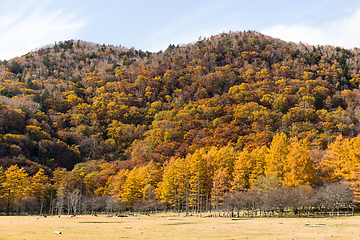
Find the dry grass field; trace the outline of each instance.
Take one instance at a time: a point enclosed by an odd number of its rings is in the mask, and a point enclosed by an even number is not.
[[[143,215],[123,218],[102,216],[81,216],[71,217],[67,216],[55,217],[21,216],[4,216],[0,217],[0,239],[115,239],[169,239],[173,240],[180,239],[292,239],[360,239],[360,217],[308,218],[243,218],[239,219],[227,218],[212,218],[186,217],[169,214],[164,215],[143,216]],[[55,234],[55,231],[60,231],[62,234]]]

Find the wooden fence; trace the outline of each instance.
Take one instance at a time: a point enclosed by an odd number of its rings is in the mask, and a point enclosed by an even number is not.
[[[279,217],[283,218],[292,217],[309,217],[320,218],[327,217],[354,216],[354,212],[353,211],[349,211],[327,212],[300,212],[296,214],[293,212],[275,212],[255,211],[251,211],[249,212],[236,213],[232,212],[222,212],[204,213],[200,214],[200,217],[223,217],[244,218],[253,218],[274,217]]]

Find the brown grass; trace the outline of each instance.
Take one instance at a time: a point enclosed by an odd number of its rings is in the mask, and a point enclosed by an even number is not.
[[[212,218],[186,217],[169,214],[163,214],[161,215],[129,217],[123,218],[100,216],[77,216],[73,218],[66,216],[57,217],[17,216],[6,216],[0,217],[0,239],[119,239],[184,239],[188,240],[193,239],[360,239],[360,217],[320,218],[262,218],[252,219]],[[61,234],[55,234],[55,231],[61,231]]]

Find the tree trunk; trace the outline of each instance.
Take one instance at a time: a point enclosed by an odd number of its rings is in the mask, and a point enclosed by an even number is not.
[[[188,177],[186,192],[186,216],[188,216],[189,212],[189,179]]]
[[[42,215],[43,208],[43,204],[44,200],[43,193],[40,201],[40,215]]]

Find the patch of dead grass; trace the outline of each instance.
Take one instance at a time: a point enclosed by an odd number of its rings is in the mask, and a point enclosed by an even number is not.
[[[122,218],[120,222],[118,217],[97,216],[78,216],[71,218],[67,216],[55,217],[48,216],[47,218],[32,216],[4,216],[0,217],[0,239],[113,239],[170,239],[174,240],[181,239],[259,239],[322,239],[326,238],[339,239],[360,239],[360,217],[308,218],[258,218],[254,219],[250,218],[245,221],[235,220],[231,218],[202,218],[194,216],[187,217],[181,216],[173,216],[173,214],[163,214],[148,216],[138,215],[134,217]],[[55,234],[55,231],[61,231],[61,234]]]

